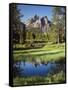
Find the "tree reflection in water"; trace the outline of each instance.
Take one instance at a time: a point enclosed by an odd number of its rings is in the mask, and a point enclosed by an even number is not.
[[[36,68],[40,63],[41,63],[39,58],[33,58],[32,60]]]

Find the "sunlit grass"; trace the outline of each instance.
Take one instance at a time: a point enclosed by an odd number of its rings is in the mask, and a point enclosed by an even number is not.
[[[15,49],[13,53],[15,54],[13,54],[14,58],[15,61],[22,60],[26,57],[27,57],[29,61],[29,55],[31,57],[35,57],[40,58],[41,62],[42,60],[46,61],[57,60],[60,58],[65,57],[65,44],[64,43],[62,44],[57,45],[59,44],[52,44],[54,45],[50,44],[52,45],[48,44],[43,47],[44,48],[36,49],[22,50],[16,50],[15,52]],[[31,59],[30,58],[30,60],[31,60]]]
[[[65,49],[65,44],[64,43],[62,44],[57,45],[59,44],[47,44],[43,47],[42,48],[34,49],[22,50],[14,50],[14,53],[27,53],[37,51],[42,51],[40,50],[45,51],[50,51],[55,50],[59,50],[63,49],[61,50]]]

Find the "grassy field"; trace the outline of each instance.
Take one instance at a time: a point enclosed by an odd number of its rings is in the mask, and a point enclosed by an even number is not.
[[[34,58],[32,57],[40,58],[40,60],[49,61],[53,60],[57,60],[61,58],[65,57],[65,44],[64,43],[62,44],[57,45],[59,44],[47,44],[43,47],[38,49],[34,49],[22,50],[15,50],[13,51],[14,61],[23,60],[23,58],[27,57],[25,58],[31,57]],[[27,60],[28,59],[26,59],[26,60]],[[31,59],[30,58],[30,60],[31,60]]]

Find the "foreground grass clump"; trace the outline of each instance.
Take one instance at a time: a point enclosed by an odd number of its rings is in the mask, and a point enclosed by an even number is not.
[[[55,84],[60,83],[65,83],[65,73],[63,71],[59,71],[61,72],[51,75],[53,74],[50,74],[46,76],[42,77],[38,76],[30,77],[17,77],[13,79],[13,82],[14,86],[23,85],[30,85],[35,84],[33,85],[40,84],[50,84],[57,83]]]

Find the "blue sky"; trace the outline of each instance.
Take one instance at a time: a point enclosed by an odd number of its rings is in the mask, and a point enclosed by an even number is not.
[[[34,17],[35,13],[36,14],[41,17],[46,16],[47,16],[49,20],[51,20],[52,14],[52,8],[54,7],[50,6],[40,6],[26,5],[18,5],[18,9],[20,9],[20,13],[24,15],[25,16],[21,18],[21,21],[27,22],[25,21],[29,19],[32,17]]]

